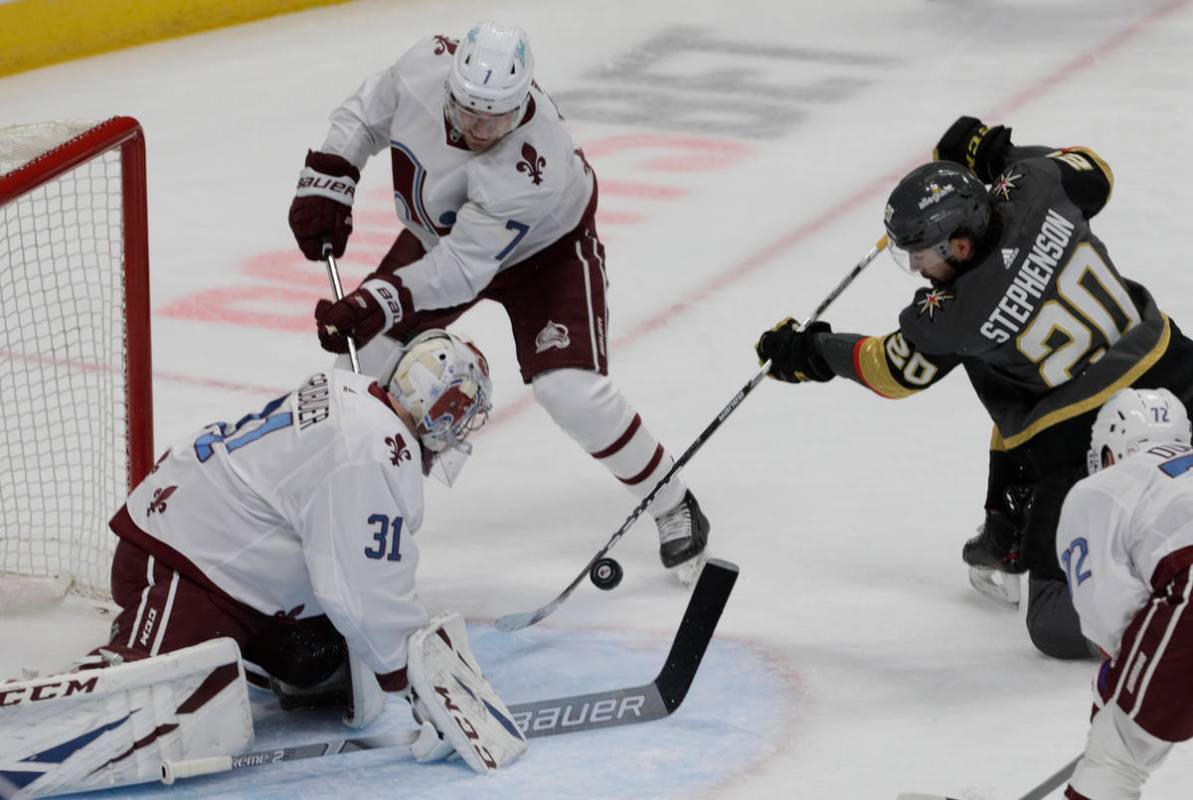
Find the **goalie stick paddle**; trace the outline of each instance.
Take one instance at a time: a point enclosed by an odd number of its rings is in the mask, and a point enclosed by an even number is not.
[[[1078,756],[1018,800],[1042,800],[1067,781],[1072,775],[1081,757]],[[896,800],[955,800],[942,795],[917,793],[901,793]]]
[[[739,573],[737,565],[718,559],[709,559],[701,572],[662,668],[652,683],[640,686],[510,705],[515,722],[528,739],[648,722],[668,716],[682,704],[693,682]],[[418,731],[408,731],[394,736],[362,737],[301,745],[230,756],[162,762],[161,781],[168,785],[179,779],[290,761],[375,749],[408,747],[417,739]]]
[[[619,528],[559,595],[548,603],[532,611],[508,614],[497,619],[496,626],[500,631],[511,632],[529,627],[547,617],[562,605],[589,574],[592,567],[614,547],[667,483],[681,470],[711,436],[768,374],[771,365],[768,360],[738,392],[671,467],[651,491],[635,508]],[[799,327],[803,328],[816,321],[888,244],[885,234],[850,271]]]

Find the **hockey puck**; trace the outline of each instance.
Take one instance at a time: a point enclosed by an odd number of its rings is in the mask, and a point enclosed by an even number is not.
[[[606,591],[616,588],[621,582],[623,575],[623,570],[619,562],[609,557],[599,559],[594,563],[589,572],[590,579],[597,588]]]

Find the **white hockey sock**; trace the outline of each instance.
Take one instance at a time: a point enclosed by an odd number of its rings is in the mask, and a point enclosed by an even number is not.
[[[1092,722],[1084,755],[1078,764],[1070,782],[1074,789],[1086,796],[1100,800],[1137,800],[1141,795],[1141,787],[1148,777],[1164,760],[1172,747],[1172,743],[1161,740],[1147,732],[1131,719],[1116,704],[1108,704],[1099,711]]]
[[[639,500],[646,497],[674,463],[662,446],[649,432],[638,415],[608,377],[592,371],[568,368],[551,371],[537,376],[532,383],[536,400],[565,432],[602,464]],[[677,475],[657,495],[650,509],[655,516],[673,508],[684,496],[686,487]]]

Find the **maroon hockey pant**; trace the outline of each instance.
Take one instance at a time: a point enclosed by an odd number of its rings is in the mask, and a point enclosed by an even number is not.
[[[205,586],[167,565],[129,541],[121,539],[113,559],[111,586],[113,597],[121,610],[113,625],[109,643],[103,648],[130,660],[166,653],[223,636],[236,640],[250,673],[261,672],[297,686],[312,685],[331,675],[347,655],[346,644],[325,615],[299,620],[269,616],[233,599],[213,586]]]

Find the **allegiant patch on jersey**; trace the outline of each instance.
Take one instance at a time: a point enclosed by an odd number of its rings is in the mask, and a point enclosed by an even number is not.
[[[945,302],[953,299],[954,295],[950,292],[940,289],[933,289],[926,294],[918,302],[918,313],[922,318],[926,313],[930,320],[933,320],[936,312],[942,308]]]

